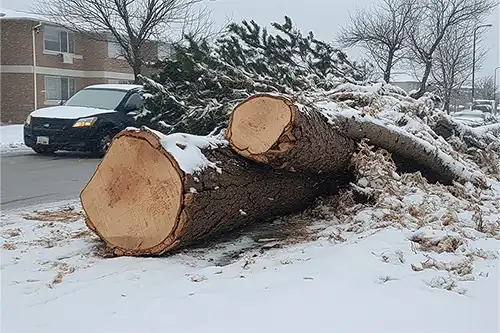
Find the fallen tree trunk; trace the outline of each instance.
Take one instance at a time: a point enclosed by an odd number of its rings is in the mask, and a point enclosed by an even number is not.
[[[270,165],[274,167],[317,172],[326,170],[331,171],[339,170],[347,165],[355,149],[355,142],[365,138],[372,144],[402,158],[404,164],[417,168],[430,179],[448,184],[455,180],[463,182],[470,181],[476,184],[483,184],[481,179],[465,165],[431,144],[413,135],[394,126],[385,125],[377,119],[362,115],[353,109],[344,111],[335,103],[310,103],[306,106],[292,102],[288,97],[266,94],[257,94],[240,103],[233,111],[226,134],[226,138],[237,153],[252,160]]]
[[[467,182],[468,181],[480,186],[486,186],[482,178],[480,173],[475,173],[468,167],[464,164],[430,143],[392,125],[383,124],[380,120],[367,115],[360,114],[355,111],[346,111],[342,112],[326,108],[322,112],[329,118],[332,125],[341,133],[355,140],[368,139],[371,144],[388,151],[397,156],[401,156],[407,164],[415,163],[423,171],[432,173],[431,178],[445,184],[449,184],[453,181]]]
[[[157,255],[205,240],[217,234],[263,219],[304,209],[319,196],[333,192],[338,184],[336,180],[318,176],[295,173],[291,174],[249,161],[234,153],[223,140],[182,134],[165,135],[146,129],[124,131],[117,135],[103,160],[79,197],[87,217],[86,224],[118,255]],[[346,184],[351,179],[345,178]]]
[[[232,113],[226,133],[226,138],[235,152],[242,156],[254,161],[267,164],[280,169],[284,169],[292,171],[305,170],[309,172],[330,172],[344,169],[348,164],[356,146],[354,141],[334,130],[325,117],[306,106],[295,104],[289,99],[283,96],[268,94],[257,94],[247,99],[235,107]]]
[[[439,135],[446,139],[454,135],[462,139],[467,146],[476,147],[482,149],[486,148],[492,142],[500,140],[500,123],[476,127],[472,127],[461,123],[449,116],[444,114],[440,114],[436,116],[431,125],[432,129]]]

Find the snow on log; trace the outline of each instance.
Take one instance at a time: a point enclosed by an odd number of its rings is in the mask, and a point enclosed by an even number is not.
[[[304,170],[311,172],[330,172],[343,169],[347,166],[355,149],[355,142],[334,130],[325,117],[308,106],[301,105],[284,96],[269,94],[256,94],[237,105],[233,110],[226,133],[226,138],[233,149],[242,156],[257,162],[268,164],[276,168],[293,171]]]
[[[500,123],[491,124],[478,127],[472,127],[461,123],[455,120],[451,117],[441,112],[437,115],[436,115],[432,125],[433,130],[439,135],[446,139],[453,135],[454,135],[462,139],[467,145],[483,149],[491,143],[500,140]]]
[[[381,120],[366,114],[362,114],[353,109],[340,109],[336,103],[327,102],[316,104],[323,114],[330,119],[330,123],[341,133],[355,140],[368,139],[370,143],[389,152],[402,157],[409,161],[419,165],[435,174],[436,178],[443,183],[451,183],[452,181],[471,182],[477,185],[484,186],[483,174],[474,171],[466,165],[427,141],[420,138],[392,124],[386,124]]]
[[[178,134],[164,135],[146,128],[124,130],[116,136],[110,148],[79,197],[86,215],[87,226],[97,234],[116,255],[157,255],[187,246],[231,229],[270,217],[281,215],[304,209],[319,196],[335,189],[336,181],[319,176],[296,173],[287,173],[245,159],[233,152],[225,141],[217,138]]]

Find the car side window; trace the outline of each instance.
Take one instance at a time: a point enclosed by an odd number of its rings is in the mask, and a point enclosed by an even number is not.
[[[130,111],[137,110],[142,108],[144,104],[144,100],[142,96],[138,93],[133,93],[128,99],[125,105],[125,109],[126,111]]]

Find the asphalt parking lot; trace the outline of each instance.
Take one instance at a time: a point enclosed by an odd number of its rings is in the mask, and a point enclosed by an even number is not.
[[[84,154],[58,152],[53,156],[41,156],[29,151],[13,153],[3,153],[0,158],[1,164],[1,209],[4,211],[29,205],[33,205],[65,200],[77,199],[81,191],[90,178],[101,159],[90,157]]]

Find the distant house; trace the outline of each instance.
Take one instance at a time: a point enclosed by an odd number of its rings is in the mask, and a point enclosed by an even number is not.
[[[420,82],[416,77],[404,72],[393,72],[391,75],[391,80],[390,84],[391,84],[400,88],[401,88],[406,91],[409,92],[413,90],[418,90],[420,86]]]
[[[56,105],[72,96],[75,92],[91,84],[104,83],[125,83],[132,82],[134,78],[132,70],[126,61],[119,56],[119,46],[112,41],[99,41],[84,35],[74,33],[39,16],[28,13],[13,11],[0,8],[1,53],[0,72],[0,111],[2,123],[22,123],[30,112],[37,108]],[[157,57],[161,57],[166,51],[162,49],[158,50],[157,44],[152,44],[148,47],[155,47]]]

